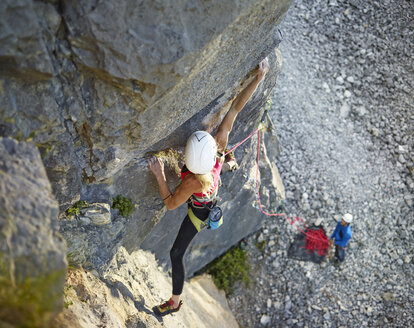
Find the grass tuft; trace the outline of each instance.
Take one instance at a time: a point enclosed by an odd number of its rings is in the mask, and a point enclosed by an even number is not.
[[[66,214],[70,216],[75,215],[79,215],[82,208],[87,207],[89,206],[89,202],[85,201],[79,201],[74,204],[74,205],[70,207],[66,210]]]
[[[262,252],[263,252],[266,244],[266,241],[264,240],[260,242],[258,242],[256,243],[256,247]]]

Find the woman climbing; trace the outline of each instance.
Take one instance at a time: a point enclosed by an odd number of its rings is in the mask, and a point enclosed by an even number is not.
[[[187,142],[185,150],[185,164],[181,172],[182,182],[172,194],[169,189],[164,172],[164,164],[160,159],[154,156],[148,160],[149,167],[156,178],[161,196],[167,209],[172,210],[189,201],[188,208],[188,214],[184,219],[170,253],[172,268],[172,295],[169,300],[153,308],[155,314],[163,316],[178,311],[182,304],[180,300],[185,278],[183,259],[186,249],[194,237],[201,228],[200,223],[206,221],[210,211],[207,207],[214,207],[214,199],[217,195],[220,173],[224,160],[224,154],[228,141],[228,137],[236,118],[263,79],[269,68],[268,60],[266,57],[260,64],[254,79],[237,95],[219,127],[214,137],[204,131],[197,131],[190,136]]]

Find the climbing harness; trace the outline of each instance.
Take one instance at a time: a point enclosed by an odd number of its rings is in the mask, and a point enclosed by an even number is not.
[[[214,230],[221,226],[223,221],[223,217],[221,208],[217,204],[217,199],[216,199],[219,187],[221,183],[220,174],[221,169],[222,165],[219,160],[216,160],[216,163],[212,171],[213,179],[213,183],[210,187],[208,191],[204,193],[194,193],[188,200],[189,205],[188,208],[188,215],[198,232],[206,228]],[[192,208],[206,208],[209,212],[208,218],[204,221],[200,220],[193,212]],[[181,178],[184,180],[187,174],[191,173],[185,165],[181,171]]]
[[[191,206],[188,206],[188,215],[198,232],[204,229],[209,229],[214,230],[218,228],[222,225],[223,221],[223,213],[221,208],[217,205],[217,201],[214,201],[211,205],[211,207],[205,204],[193,195],[192,198],[195,198],[196,201],[201,204],[204,208],[209,210],[209,214],[208,218],[204,221],[200,220],[194,213]]]
[[[199,232],[207,228],[207,224],[206,222],[201,220],[196,216],[192,210],[191,206],[189,206],[188,209],[188,215],[191,221],[197,230]]]

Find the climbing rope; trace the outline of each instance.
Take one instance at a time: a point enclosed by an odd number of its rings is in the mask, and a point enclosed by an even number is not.
[[[285,214],[287,213],[269,213],[264,210],[261,203],[259,188],[259,180],[260,182],[259,174],[260,146],[260,132],[264,127],[263,123],[267,110],[266,110],[259,125],[257,129],[244,139],[229,150],[225,155],[230,153],[257,133],[258,135],[257,157],[256,180],[256,194],[259,206],[260,211],[264,214],[268,216],[279,216],[283,217],[293,226],[300,232],[304,234],[306,237],[305,247],[309,253],[311,253],[316,250],[319,256],[327,255],[330,245],[328,238],[325,234],[322,228],[318,230],[313,230],[307,227],[306,223],[303,219],[299,217],[295,217],[292,219]],[[304,229],[302,229],[295,224],[296,222],[300,222],[304,224]],[[271,103],[270,98],[267,102],[268,105],[270,109]]]
[[[269,107],[265,110],[261,120],[259,124],[257,129],[244,139],[240,142],[237,144],[226,153],[224,154],[226,155],[233,151],[242,144],[262,129],[264,128],[264,126],[263,124],[268,111],[271,108],[272,102],[270,98],[268,98],[266,102],[266,103],[268,106]]]
[[[259,124],[256,130],[251,133],[245,138],[224,154],[227,155],[233,151],[257,133],[258,135],[257,157],[256,180],[255,187],[256,185],[256,194],[260,211],[267,216],[279,216],[283,217],[300,232],[306,236],[306,240],[305,247],[309,253],[311,253],[316,250],[319,255],[327,255],[330,245],[329,241],[322,228],[318,230],[313,230],[307,227],[306,223],[302,218],[298,217],[291,218],[286,215],[286,213],[269,213],[264,210],[261,203],[259,188],[259,180],[260,182],[259,174],[260,146],[260,131],[265,128],[264,122],[266,117],[268,117],[268,111],[271,107],[272,103],[269,97],[266,103],[269,107],[265,111]],[[173,154],[177,159],[179,158],[183,160],[183,156],[174,150]],[[301,222],[305,229],[301,229],[297,224],[295,225],[296,222]],[[157,157],[162,157],[166,154],[156,154]]]
[[[304,220],[299,217],[295,217],[293,220],[284,213],[269,213],[263,210],[260,198],[259,187],[259,169],[260,147],[260,128],[258,131],[258,138],[257,159],[256,182],[256,187],[257,197],[259,205],[260,211],[264,214],[268,216],[283,216],[292,226],[298,221],[302,222],[305,228],[305,230],[300,229],[296,224],[295,228],[306,236],[306,240],[305,247],[310,254],[316,249],[319,255],[326,255],[329,249],[330,245],[329,241],[327,237],[324,233],[322,229],[316,231],[308,228]]]
[[[318,230],[307,230],[309,231],[307,232],[312,234],[313,238],[306,238],[305,248],[306,248],[309,253],[311,253],[315,250],[317,251],[318,255],[323,256],[327,254],[328,253],[330,244],[328,238],[325,234],[323,229],[321,228]]]
[[[226,153],[223,155],[225,156],[232,152],[233,151],[242,144],[250,138],[260,130],[260,128],[258,128],[247,137],[237,144]]]

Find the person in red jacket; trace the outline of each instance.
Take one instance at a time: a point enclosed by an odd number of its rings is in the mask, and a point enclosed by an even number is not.
[[[207,220],[210,211],[203,206],[211,207],[218,190],[219,177],[224,158],[224,154],[228,141],[229,134],[232,130],[233,124],[238,114],[243,108],[265,76],[269,68],[268,60],[266,57],[260,64],[255,76],[251,82],[237,95],[214,136],[204,131],[198,131],[192,134],[188,139],[185,151],[185,166],[182,171],[182,182],[172,193],[169,189],[164,172],[164,165],[160,158],[154,156],[148,160],[149,167],[156,178],[161,196],[167,209],[172,210],[186,203],[188,199],[193,199],[188,206],[188,214],[184,219],[170,253],[172,268],[172,283],[173,287],[171,299],[153,308],[156,314],[162,316],[178,311],[182,305],[181,297],[185,276],[183,258],[186,250],[191,241],[200,229],[203,222]],[[196,197],[194,201],[192,194]]]

